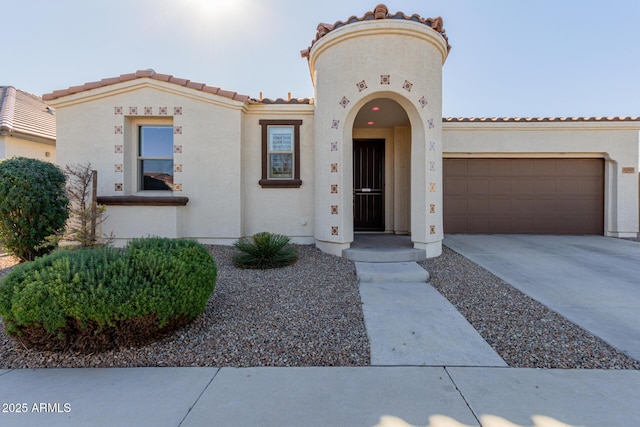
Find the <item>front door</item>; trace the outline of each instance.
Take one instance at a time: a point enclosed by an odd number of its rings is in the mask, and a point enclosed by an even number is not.
[[[353,140],[353,178],[354,200],[354,231],[384,231],[384,150],[385,140]]]

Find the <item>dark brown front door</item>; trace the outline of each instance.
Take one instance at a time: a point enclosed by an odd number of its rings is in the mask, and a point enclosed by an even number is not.
[[[354,199],[354,231],[384,231],[384,140],[354,140],[353,149],[353,177]]]

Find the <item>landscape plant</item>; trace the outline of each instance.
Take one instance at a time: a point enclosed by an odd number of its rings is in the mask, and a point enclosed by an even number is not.
[[[69,202],[65,190],[65,176],[61,169],[51,163],[29,158],[15,157],[0,162],[0,241],[6,251],[24,261],[29,261],[52,251],[57,243],[56,236],[62,235],[69,213],[68,206]]]
[[[70,350],[84,352],[93,352],[132,345],[141,345],[191,321],[202,313],[215,286],[217,271],[215,262],[208,250],[195,241],[159,238],[134,239],[125,249],[119,249],[106,246],[73,250],[60,249],[51,254],[15,267],[0,283],[0,311],[7,333],[15,337],[26,346],[49,350]]]
[[[290,243],[290,238],[284,235],[265,232],[260,232],[248,238],[242,238],[235,242],[234,247],[239,251],[233,255],[233,261],[235,266],[240,268],[259,269],[267,269],[283,267],[294,264],[298,258],[297,248]]]

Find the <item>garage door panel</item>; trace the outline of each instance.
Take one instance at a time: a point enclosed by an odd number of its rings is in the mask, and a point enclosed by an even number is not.
[[[484,233],[578,234],[603,234],[604,214],[604,161],[599,159],[445,159],[444,212],[445,232]],[[450,175],[451,170],[457,171],[455,177]],[[464,205],[459,199],[463,199],[468,202]],[[453,205],[451,198],[458,200]]]

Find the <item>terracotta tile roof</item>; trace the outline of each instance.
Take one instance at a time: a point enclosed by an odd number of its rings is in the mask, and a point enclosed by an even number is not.
[[[55,113],[41,98],[23,91],[19,90],[12,86],[0,86],[0,134],[8,134],[20,137],[42,139],[50,143],[55,143],[56,137],[56,122]]]
[[[489,117],[476,118],[474,117],[469,118],[461,117],[456,118],[452,117],[443,118],[443,123],[459,123],[466,122],[496,123],[517,122],[528,123],[551,122],[609,122],[632,121],[640,121],[640,116],[621,116],[617,117]]]
[[[85,83],[84,85],[71,87],[61,90],[57,90],[51,93],[43,95],[43,99],[47,101],[90,90],[133,80],[138,79],[147,78],[170,83],[208,93],[214,94],[242,102],[247,102],[251,97],[239,94],[235,92],[224,90],[218,87],[213,87],[202,83],[194,82],[186,79],[178,78],[165,74],[157,73],[153,70],[148,70],[139,70],[134,73],[124,74],[117,77],[103,79],[99,81]]]
[[[445,30],[443,26],[443,20],[441,17],[433,18],[424,18],[416,14],[408,16],[401,12],[397,12],[394,14],[390,14],[386,5],[378,4],[373,11],[365,13],[365,15],[361,17],[352,16],[345,21],[339,21],[333,24],[320,23],[317,28],[316,36],[309,47],[305,50],[301,51],[301,57],[308,57],[314,44],[327,34],[334,30],[349,24],[365,21],[383,19],[395,19],[412,21],[420,23],[428,26],[441,35],[447,44],[447,50],[450,51],[451,47],[448,42],[448,38]]]

